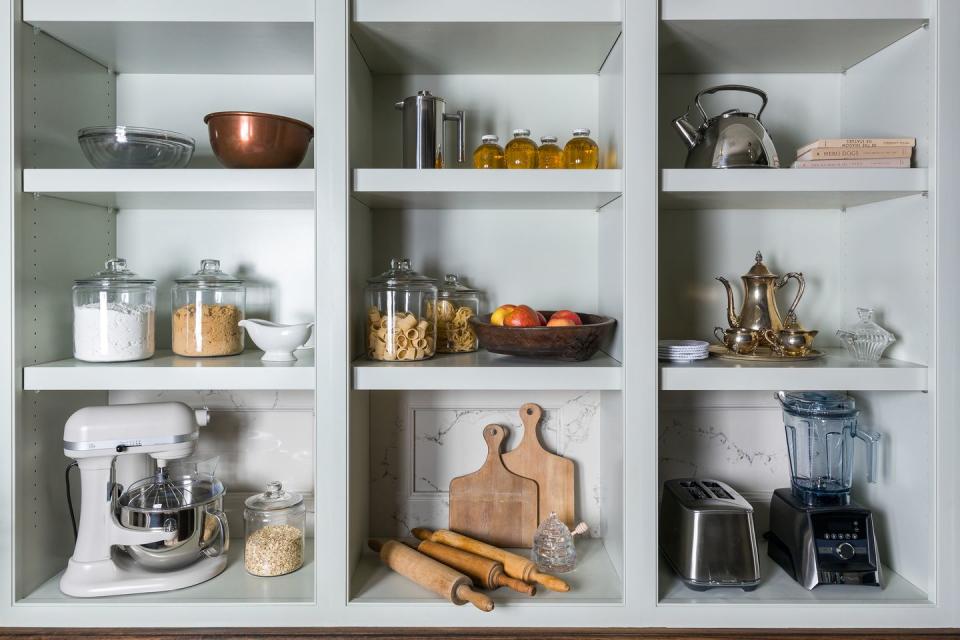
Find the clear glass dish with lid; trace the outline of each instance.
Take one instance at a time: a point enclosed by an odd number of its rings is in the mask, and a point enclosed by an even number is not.
[[[896,339],[892,333],[882,327],[873,320],[874,309],[870,308],[857,308],[859,320],[846,328],[838,330],[836,335],[840,338],[848,352],[855,359],[861,361],[876,362],[881,358],[883,353]]]
[[[476,289],[466,286],[460,279],[459,274],[447,274],[443,283],[439,284],[436,308],[437,334],[437,353],[459,353],[472,352],[478,350],[478,339],[469,322],[469,318],[480,314],[480,292]]]
[[[244,511],[245,531],[244,564],[246,571],[257,576],[277,576],[293,572],[303,565],[306,525],[306,508],[301,494],[283,489],[281,481],[270,481],[265,492],[246,498]]]
[[[244,350],[244,333],[238,323],[244,319],[244,311],[246,290],[243,280],[221,271],[219,259],[203,259],[199,271],[176,279],[172,292],[172,350],[178,355],[196,357],[236,355]]]
[[[437,321],[436,316],[437,291],[436,280],[413,271],[408,258],[392,258],[390,269],[368,281],[365,296],[367,310],[365,331],[367,355],[370,359],[385,361],[418,361],[431,358],[436,350]]]
[[[140,276],[129,270],[125,258],[116,258],[106,261],[104,269],[88,277],[75,280],[73,287],[73,312],[74,358],[90,362],[113,362],[143,360],[154,356],[155,346],[156,280]]]

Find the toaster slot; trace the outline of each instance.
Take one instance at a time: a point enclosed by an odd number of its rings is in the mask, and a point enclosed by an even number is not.
[[[686,481],[680,483],[687,491],[690,496],[693,500],[704,500],[710,497],[709,493],[700,485],[698,483],[690,481]]]
[[[731,500],[734,498],[718,483],[709,481],[705,481],[701,484],[711,492],[714,497],[721,499]]]

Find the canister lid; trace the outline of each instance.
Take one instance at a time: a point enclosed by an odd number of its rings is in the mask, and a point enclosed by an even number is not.
[[[542,136],[540,139],[542,144],[553,144],[557,142],[558,138],[555,136]]]
[[[478,293],[477,289],[469,287],[462,283],[459,274],[446,274],[444,282],[438,286],[438,297],[442,298],[455,297],[465,294],[473,294]]]
[[[499,141],[499,137],[494,134],[486,134],[481,137],[482,142],[487,144],[492,143],[496,143]]]
[[[270,481],[265,492],[251,496],[245,500],[245,506],[249,509],[259,511],[274,511],[291,508],[300,505],[303,501],[302,495],[298,493],[284,490],[280,481]]]
[[[527,137],[531,134],[529,129],[514,129],[513,132],[514,137]]]
[[[409,258],[392,258],[389,269],[378,276],[368,279],[368,283],[373,287],[391,290],[436,290],[436,280],[420,274],[412,270]]]
[[[113,286],[150,285],[155,284],[156,280],[141,277],[127,268],[126,260],[122,258],[115,258],[108,260],[105,264],[105,269],[94,274],[88,277],[75,280],[76,285],[91,285],[95,284],[107,287]]]
[[[220,268],[220,261],[215,259],[203,259],[201,262],[201,268],[196,272],[182,277],[175,280],[176,284],[187,284],[202,288],[208,287],[212,288],[230,286],[242,286],[244,281],[229,274],[224,272]]]
[[[781,390],[776,395],[784,410],[794,415],[801,417],[852,417],[858,414],[854,398],[843,392],[821,391],[786,392]]]
[[[582,128],[578,129],[573,129],[572,135],[577,137],[582,137],[589,136],[591,130],[587,128]]]

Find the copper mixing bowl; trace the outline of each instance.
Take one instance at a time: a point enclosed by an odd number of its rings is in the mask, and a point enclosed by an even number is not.
[[[312,126],[302,121],[287,117],[263,113],[235,111],[209,113],[203,120],[208,125],[210,142],[214,153],[221,164],[228,168],[297,168],[303,160],[314,131]]]

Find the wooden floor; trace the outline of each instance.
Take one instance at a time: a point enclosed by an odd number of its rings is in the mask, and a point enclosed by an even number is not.
[[[310,638],[356,640],[479,640],[489,638],[500,640],[609,640],[634,638],[644,640],[830,640],[843,639],[866,640],[941,640],[948,638],[960,639],[960,630],[893,630],[889,629],[825,630],[768,630],[746,629],[706,630],[678,629],[555,629],[551,630],[481,629],[454,629],[352,628],[330,629],[294,628],[286,629],[141,629],[137,630],[68,628],[52,629],[28,629],[0,628],[0,639],[33,640],[63,640],[81,638],[92,638],[114,640],[233,640],[263,638],[270,640],[304,640]]]

